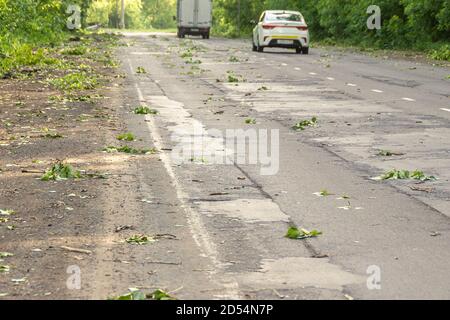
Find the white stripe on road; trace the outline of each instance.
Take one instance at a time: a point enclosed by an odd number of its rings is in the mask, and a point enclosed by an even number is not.
[[[193,209],[191,204],[189,201],[190,197],[183,189],[173,170],[173,164],[169,153],[164,152],[160,152],[159,155],[162,162],[170,178],[182,208],[184,209],[191,228],[192,235],[194,240],[199,247],[211,260],[216,269],[223,269],[224,264],[219,259],[219,254],[214,243],[209,236],[199,213]],[[151,133],[154,145],[157,150],[162,150],[164,147],[163,139],[160,133],[153,116],[146,115],[145,118],[147,125]],[[227,292],[226,297],[233,299],[240,299],[238,284],[236,281],[230,280],[232,281],[222,281],[220,282],[225,288]],[[145,101],[144,95],[138,84],[136,82],[135,87],[139,101]],[[132,65],[130,60],[128,60],[130,69],[133,70]]]
[[[352,83],[347,83],[347,86],[354,87],[358,86],[357,85]]]
[[[405,97],[403,98],[402,99],[402,100],[410,102],[414,102],[417,100],[410,98]]]
[[[318,74],[317,73],[311,72],[309,74],[314,76]]]
[[[383,91],[381,90],[376,89],[372,89],[371,91],[377,93],[383,93]]]
[[[327,80],[333,81],[336,79],[332,77],[327,77]]]
[[[298,71],[300,71],[302,69],[298,67],[293,68]]]
[[[450,112],[450,109],[444,108],[440,108],[440,110],[448,112]]]

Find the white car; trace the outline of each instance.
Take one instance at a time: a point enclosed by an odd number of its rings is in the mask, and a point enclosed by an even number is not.
[[[276,11],[264,11],[261,16],[259,22],[253,31],[253,51],[263,52],[265,47],[270,47],[289,48],[296,49],[297,53],[309,54],[309,34],[308,27],[301,13],[296,11]]]

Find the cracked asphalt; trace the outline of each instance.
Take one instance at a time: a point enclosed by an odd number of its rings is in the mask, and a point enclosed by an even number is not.
[[[158,174],[165,189],[172,194],[184,221],[179,228],[189,230],[189,240],[180,247],[190,252],[186,259],[195,265],[199,260],[207,267],[194,278],[185,265],[167,271],[172,287],[184,287],[179,293],[184,298],[207,298],[383,299],[450,298],[449,216],[450,126],[448,69],[416,62],[373,57],[337,51],[315,50],[307,56],[281,50],[268,50],[264,53],[253,53],[247,40],[203,39],[180,40],[170,34],[126,33],[129,46],[118,51],[128,77],[123,88],[128,106],[144,103],[157,110],[159,114],[141,119],[129,118],[130,132],[139,127],[162,153]],[[176,163],[170,153],[179,146],[182,135],[194,135],[196,125],[204,136],[204,147],[220,154],[222,137],[216,133],[230,129],[279,130],[279,170],[274,175],[261,175],[261,165],[237,162],[225,164],[198,159]],[[393,168],[413,170],[418,169],[437,177],[436,181],[421,183],[413,181],[374,181],[369,179]],[[323,231],[319,237],[300,241],[286,239],[284,235],[290,225]],[[298,132],[291,128],[296,122],[317,116],[318,126]],[[205,280],[199,291],[188,290],[199,277]],[[378,156],[379,150],[388,150],[396,154],[389,157]],[[142,163],[142,172],[155,171],[151,164]],[[159,197],[159,188],[151,188],[149,197]],[[139,65],[149,72],[143,75],[135,72]],[[315,193],[326,190],[332,195],[319,197]],[[239,78],[239,83],[229,82],[229,74]],[[178,271],[187,276],[182,279],[177,277]],[[255,124],[246,123],[246,119],[255,119]]]
[[[309,55],[300,55],[288,50],[267,49],[264,53],[252,52],[250,41],[215,38],[205,40],[196,38],[178,39],[172,33],[125,33],[115,53],[122,65],[108,87],[102,88],[105,98],[96,104],[85,106],[76,112],[103,111],[102,115],[79,124],[83,134],[71,133],[69,143],[40,148],[42,154],[20,147],[5,156],[5,163],[15,163],[3,172],[4,184],[17,182],[17,189],[2,193],[1,208],[14,208],[21,223],[15,232],[4,235],[2,249],[16,254],[8,260],[12,271],[0,281],[0,292],[9,293],[11,298],[50,299],[104,299],[126,293],[129,288],[139,288],[147,293],[160,288],[181,299],[450,299],[450,182],[450,131],[449,68],[416,61],[371,56],[333,49],[312,49]],[[30,166],[25,159],[16,159],[26,151],[29,158],[39,156],[49,164],[54,157],[96,172],[108,173],[108,179],[54,182],[43,184],[34,176],[24,176],[21,168]],[[138,140],[128,143],[133,147],[154,148],[158,152],[148,155],[106,154],[103,146],[118,145],[117,133],[132,132]],[[401,170],[422,170],[426,175],[438,177],[433,181],[401,180],[377,181],[372,179],[394,168]],[[290,227],[321,231],[318,237],[294,240],[284,237]],[[130,245],[124,239],[136,235],[167,235],[148,245]],[[81,285],[80,290],[69,290],[67,266],[80,267]],[[298,131],[292,128],[297,122],[317,118],[317,124]],[[229,142],[227,132],[248,135],[248,141]],[[141,115],[132,113],[138,105],[153,109],[155,114]],[[16,284],[10,279],[26,277],[23,283]],[[67,247],[85,250],[72,253]]]

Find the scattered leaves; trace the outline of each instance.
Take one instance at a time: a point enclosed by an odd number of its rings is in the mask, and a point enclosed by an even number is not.
[[[392,156],[399,156],[404,155],[404,153],[388,151],[389,150],[381,150],[376,154],[379,156],[391,157]]]
[[[151,109],[146,106],[138,106],[140,107],[136,107],[133,112],[136,114],[145,115],[150,114],[154,115],[158,114],[158,111],[153,109]]]
[[[0,273],[8,273],[10,270],[10,266],[6,265],[0,265]]]
[[[127,238],[125,241],[130,244],[144,245],[149,243],[153,243],[157,241],[157,240],[152,237],[144,235],[134,235],[134,236]]]
[[[103,149],[104,152],[110,153],[114,153],[119,152],[119,153],[136,154],[153,154],[157,153],[157,152],[156,148],[146,149],[138,149],[125,145],[127,146],[118,147],[112,146],[108,146]]]
[[[12,257],[13,255],[12,253],[6,252],[0,252],[0,258]]]
[[[287,232],[288,233],[284,236],[290,239],[304,239],[316,237],[322,234],[322,232],[315,230],[309,231],[303,228],[299,229],[295,227],[290,227]]]
[[[116,137],[118,139],[116,140],[125,141],[133,141],[135,140],[135,136],[131,133],[125,133],[121,134]]]
[[[315,195],[320,197],[324,197],[329,196],[334,194],[328,192],[328,191],[324,189],[325,190],[322,190],[319,192],[312,193]]]
[[[386,172],[382,175],[377,177],[372,178],[372,180],[405,180],[409,179],[413,180],[428,181],[437,180],[437,178],[433,176],[429,176],[425,175],[423,171],[417,170],[411,172],[407,170],[401,170],[393,169],[391,170]]]
[[[144,67],[139,66],[138,68],[137,66],[136,73],[139,74],[146,74],[147,72]]]
[[[0,209],[0,215],[6,216],[10,216],[15,214],[15,211],[10,209]],[[5,222],[9,221],[5,218],[3,218],[7,220],[3,221],[1,222]]]
[[[41,178],[42,181],[48,181],[53,180],[55,181],[71,179],[80,179],[81,175],[80,171],[74,170],[72,166],[67,164],[64,164],[63,162],[59,162],[55,164],[54,164],[51,169],[47,170]]]
[[[313,127],[317,126],[318,121],[317,117],[314,117],[310,120],[303,120],[297,123],[292,127],[294,130],[301,131],[305,130],[308,127]]]

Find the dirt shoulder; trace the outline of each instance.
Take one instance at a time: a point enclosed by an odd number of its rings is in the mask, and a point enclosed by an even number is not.
[[[102,223],[103,215],[98,212],[98,203],[105,188],[111,182],[103,176],[110,171],[102,150],[108,141],[113,141],[120,130],[120,123],[108,103],[110,90],[121,82],[111,50],[119,44],[119,38],[108,35],[87,35],[80,38],[76,37],[64,47],[50,50],[48,54],[54,59],[54,64],[43,67],[23,68],[12,73],[9,78],[0,80],[0,207],[3,211],[0,217],[0,252],[12,253],[0,262],[3,270],[0,274],[0,294],[7,299],[53,299],[70,297],[72,291],[67,290],[66,281],[73,272],[92,263],[93,244],[97,242],[96,230]],[[75,172],[81,170],[81,179],[42,181],[41,176],[59,161],[71,166]]]

